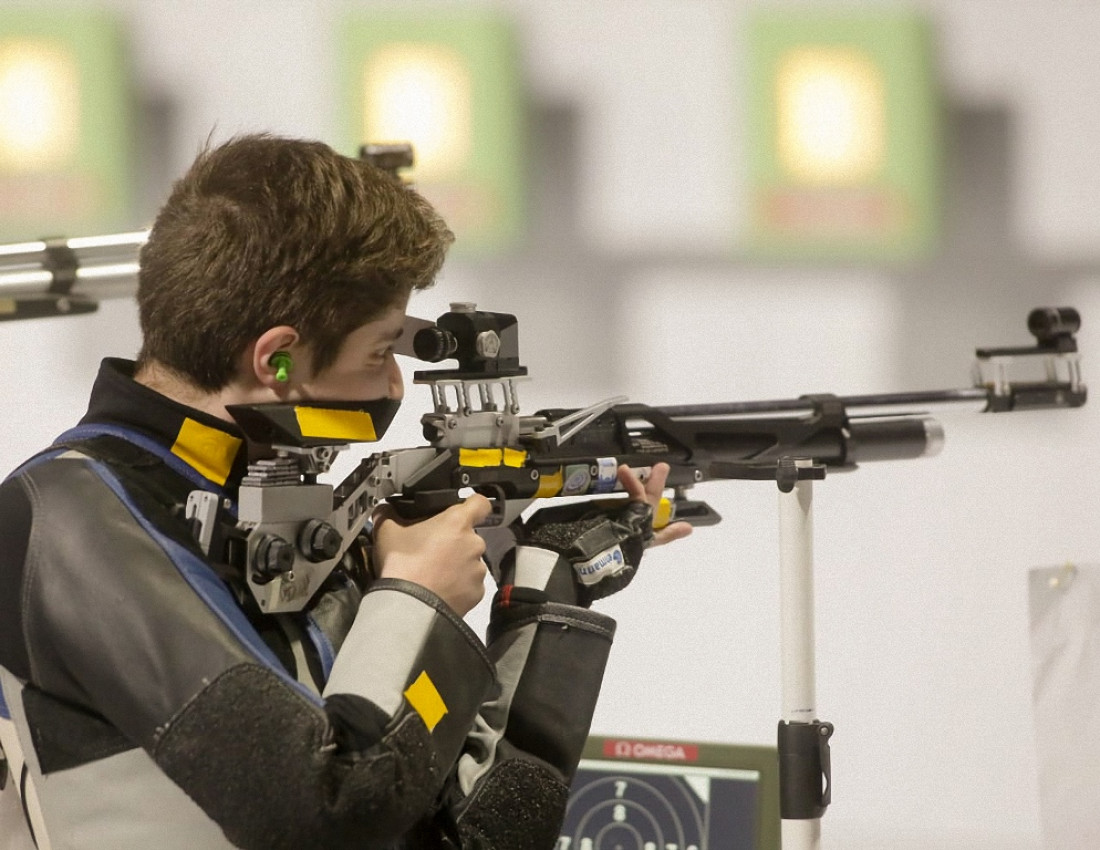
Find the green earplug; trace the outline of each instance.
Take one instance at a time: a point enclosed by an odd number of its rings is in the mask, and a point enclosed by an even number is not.
[[[269,365],[273,366],[276,370],[275,378],[278,382],[283,383],[287,382],[289,378],[289,373],[292,366],[292,359],[288,353],[284,351],[278,351],[273,354],[269,360]]]

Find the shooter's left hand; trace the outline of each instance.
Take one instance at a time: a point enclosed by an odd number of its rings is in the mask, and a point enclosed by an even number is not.
[[[515,526],[517,546],[507,557],[497,578],[499,583],[544,592],[549,600],[585,606],[625,588],[635,575],[645,548],[666,543],[689,534],[692,528],[685,523],[675,523],[655,532],[653,525],[654,507],[659,503],[669,469],[667,464],[656,464],[644,486],[624,465],[618,469],[619,480],[630,499],[611,508],[604,504],[586,502],[540,509],[525,522]]]
[[[622,465],[618,468],[618,480],[633,501],[647,503],[653,510],[655,516],[659,515],[659,507],[662,500],[662,495],[670,468],[668,464],[663,462],[653,465],[649,476],[644,484],[631,473],[629,467]],[[656,528],[652,538],[648,543],[649,547],[663,545],[690,535],[694,528],[687,522],[674,522],[660,528]]]

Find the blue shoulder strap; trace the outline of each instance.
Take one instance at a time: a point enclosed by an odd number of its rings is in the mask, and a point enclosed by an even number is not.
[[[40,461],[61,453],[70,443],[92,439],[101,436],[110,436],[127,441],[157,457],[171,469],[202,489],[222,495],[223,490],[173,453],[169,448],[137,430],[111,423],[86,423],[67,430],[55,438],[51,447],[25,463],[13,472],[12,476]],[[211,584],[207,571],[194,562],[184,565],[187,560],[177,553],[174,559],[190,585],[225,619],[231,622],[234,631],[242,638],[248,631],[232,610],[236,606],[218,590],[218,583]],[[307,625],[306,632],[316,647],[326,680],[335,659],[331,643],[310,612],[306,616]],[[272,667],[282,673],[282,668],[266,648],[245,637],[244,641]],[[301,690],[301,685],[295,681],[296,686]]]
[[[106,435],[122,439],[135,445],[156,456],[175,472],[186,478],[199,488],[218,493],[223,492],[216,484],[203,476],[193,467],[171,452],[169,448],[137,430],[115,424],[101,423],[87,423],[70,428],[52,441],[55,446],[64,445],[69,441],[83,440]]]

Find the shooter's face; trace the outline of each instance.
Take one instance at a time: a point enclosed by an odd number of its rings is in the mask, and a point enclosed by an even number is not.
[[[393,345],[401,335],[405,318],[404,304],[391,308],[378,319],[361,326],[346,338],[335,361],[320,373],[299,374],[298,395],[301,399],[336,401],[369,401],[385,398],[400,400],[403,396],[402,376],[394,357]]]

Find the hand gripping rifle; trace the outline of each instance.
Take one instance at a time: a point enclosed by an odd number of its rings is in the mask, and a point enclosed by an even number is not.
[[[373,509],[384,500],[409,519],[431,515],[459,501],[468,489],[482,493],[492,500],[491,524],[507,526],[537,499],[612,493],[617,489],[616,467],[625,463],[643,478],[657,461],[669,463],[671,497],[659,522],[682,520],[701,526],[720,521],[707,503],[688,498],[688,490],[709,480],[775,480],[780,492],[783,717],[779,726],[780,790],[784,848],[815,848],[831,792],[828,742],[834,727],[817,719],[814,706],[811,485],[830,469],[849,469],[866,462],[915,458],[938,453],[944,432],[927,408],[964,403],[992,412],[1082,406],[1086,400],[1075,335],[1081,320],[1074,308],[1037,308],[1027,318],[1034,346],[977,349],[972,386],[954,390],[853,396],[810,395],[788,400],[655,407],[614,398],[580,409],[553,409],[522,415],[516,388],[528,371],[519,363],[518,324],[513,315],[480,311],[470,304],[456,304],[435,322],[409,319],[400,351],[428,362],[457,361],[457,368],[415,372],[414,381],[430,387],[434,409],[421,417],[426,445],[371,454],[335,488],[317,479],[352,442],[378,440],[393,419],[397,402],[268,404],[232,407],[231,412],[252,444],[267,448],[271,458],[253,464],[240,488],[237,517],[228,517],[214,495],[195,490],[185,508],[210,559],[241,568],[260,607],[272,613],[300,610],[356,542]],[[130,292],[137,265],[131,257],[145,233],[67,241],[53,240],[0,248],[0,319],[86,312],[96,307],[90,288],[102,297]],[[1036,362],[1044,368],[1038,380],[1020,380],[1016,369]]]

